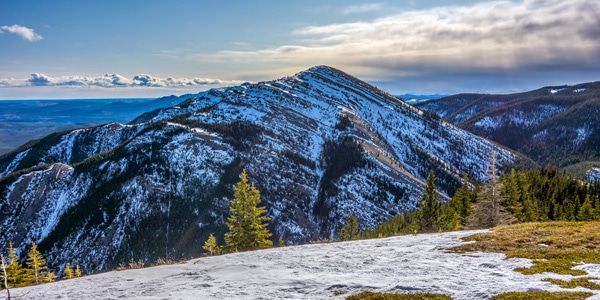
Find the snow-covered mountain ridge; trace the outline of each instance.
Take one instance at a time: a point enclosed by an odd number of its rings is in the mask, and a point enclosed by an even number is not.
[[[114,124],[53,134],[33,144],[27,145],[0,158],[0,211],[0,222],[4,231],[0,239],[0,246],[12,241],[22,253],[32,239],[38,242],[51,267],[58,269],[66,262],[79,263],[87,273],[109,269],[129,260],[188,257],[199,255],[201,244],[211,232],[222,235],[233,183],[237,182],[243,167],[260,192],[271,221],[270,228],[276,238],[282,236],[288,243],[298,243],[335,236],[341,226],[351,214],[357,216],[362,228],[369,228],[402,212],[414,209],[429,170],[434,170],[443,198],[452,193],[460,185],[460,172],[466,172],[478,180],[484,180],[489,154],[494,148],[500,165],[516,160],[514,154],[409,105],[356,78],[330,67],[318,66],[292,76],[272,81],[208,90],[174,107],[145,114],[128,125]]]

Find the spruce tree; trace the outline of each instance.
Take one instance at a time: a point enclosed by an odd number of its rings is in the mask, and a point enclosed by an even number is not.
[[[358,234],[359,227],[357,218],[353,215],[351,215],[345,225],[341,228],[340,233],[340,241],[343,241],[352,240],[356,238]]]
[[[467,173],[463,173],[463,183],[459,189],[455,193],[450,202],[450,205],[459,216],[461,225],[465,225],[467,219],[472,212],[471,202],[474,202],[477,196],[475,192],[470,189]]]
[[[224,236],[227,247],[233,251],[239,251],[260,249],[273,247],[273,242],[269,239],[272,235],[267,229],[269,218],[264,215],[267,211],[263,206],[259,207],[260,201],[260,193],[253,185],[249,184],[247,177],[245,168],[240,177],[240,182],[234,186],[234,197],[230,202],[230,215],[226,222],[229,230]]]
[[[25,286],[31,281],[31,277],[27,273],[27,272],[21,265],[19,261],[20,259],[15,253],[12,242],[9,242],[9,254],[8,258],[9,262],[6,267],[7,279],[9,286],[14,287],[20,287]]]
[[[589,193],[585,198],[584,202],[579,211],[576,217],[577,221],[586,221],[593,220],[594,218],[595,213],[593,207],[592,209],[592,204]]]
[[[427,184],[423,195],[419,201],[419,212],[418,216],[420,220],[421,229],[425,231],[437,231],[440,229],[439,224],[439,217],[441,214],[441,206],[438,200],[438,194],[437,190],[435,186],[435,175],[432,169],[427,179]]]
[[[81,277],[82,273],[80,269],[79,264],[77,264],[75,269],[74,272],[75,277],[77,278]]]
[[[63,272],[63,278],[66,279],[70,279],[74,278],[74,272],[72,268],[70,267],[70,263],[67,263]]]
[[[26,263],[30,272],[32,276],[32,283],[38,284],[43,283],[52,282],[56,276],[48,270],[45,260],[41,254],[37,249],[36,243],[33,240],[31,244],[31,249],[28,255]]]
[[[211,256],[215,255],[216,253],[218,256],[218,247],[216,239],[212,233],[211,233],[206,241],[203,246],[203,249],[209,252]]]

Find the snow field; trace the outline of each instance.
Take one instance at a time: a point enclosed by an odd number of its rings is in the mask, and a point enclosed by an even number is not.
[[[110,272],[43,285],[11,290],[13,296],[25,295],[32,299],[273,299],[343,299],[349,295],[366,290],[394,293],[442,293],[457,299],[487,299],[502,292],[538,290],[559,291],[559,287],[540,280],[550,277],[568,280],[571,276],[550,274],[524,275],[513,271],[514,268],[531,265],[528,259],[506,259],[504,254],[484,253],[455,254],[444,249],[463,243],[460,238],[482,231],[462,231],[449,233],[429,234],[327,244],[316,244],[239,253],[196,259],[180,264],[116,272]],[[600,276],[600,265],[583,265],[578,268],[586,270],[592,276]],[[599,291],[593,291],[597,294],[589,299],[600,299]]]

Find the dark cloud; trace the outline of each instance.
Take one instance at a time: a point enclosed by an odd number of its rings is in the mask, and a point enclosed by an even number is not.
[[[52,84],[53,82],[51,78],[45,75],[36,73],[33,73],[29,79],[27,80],[31,85],[38,86],[47,86]]]

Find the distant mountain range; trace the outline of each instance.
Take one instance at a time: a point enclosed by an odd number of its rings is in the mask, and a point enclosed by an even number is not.
[[[53,100],[0,100],[0,155],[11,151],[31,140],[42,138],[52,133],[79,128],[84,128],[114,122],[126,123],[141,114],[148,111],[163,107],[170,107],[185,100],[193,95],[184,95],[180,97],[171,96],[154,99],[87,99]]]
[[[400,213],[414,209],[430,170],[434,170],[441,196],[447,198],[460,186],[461,173],[466,172],[476,181],[485,181],[490,153],[496,153],[498,166],[513,164],[526,158],[448,123],[431,113],[424,112],[344,72],[325,66],[318,66],[291,76],[272,81],[209,90],[183,99],[177,105],[144,113],[128,124],[113,123],[89,128],[54,133],[25,145],[0,157],[0,223],[3,229],[0,245],[5,246],[11,240],[21,252],[35,239],[46,256],[51,267],[57,269],[66,261],[81,265],[86,273],[110,269],[131,259],[152,261],[159,257],[174,258],[196,256],[201,252],[201,245],[210,233],[222,238],[233,186],[243,168],[259,190],[271,220],[270,227],[275,239],[282,237],[287,243],[299,243],[334,237],[351,214],[357,217],[362,228],[370,228]]]
[[[504,95],[466,94],[453,95],[436,100],[415,104],[419,108],[435,113],[446,120],[472,133],[497,142],[529,157],[542,167],[557,166],[572,174],[582,178],[591,173],[596,173],[593,168],[600,167],[600,81],[569,86],[556,86],[546,87],[529,92]]]

